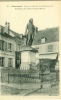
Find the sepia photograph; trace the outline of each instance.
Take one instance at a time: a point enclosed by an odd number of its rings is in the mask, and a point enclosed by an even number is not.
[[[11,1],[9,2],[0,2],[0,95],[3,96],[14,96],[12,95],[19,96],[27,96],[25,97],[32,96],[41,96],[43,97],[47,96],[51,97],[58,96],[60,97],[60,64],[59,60],[60,56],[60,17],[60,2],[58,1],[15,1]]]

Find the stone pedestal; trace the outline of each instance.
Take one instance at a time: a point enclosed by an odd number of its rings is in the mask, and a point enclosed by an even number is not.
[[[20,70],[29,70],[30,66],[30,64],[33,64],[31,63],[35,64],[36,62],[36,54],[37,50],[32,48],[32,47],[25,46],[23,47],[22,47],[20,51],[21,53],[21,61]]]

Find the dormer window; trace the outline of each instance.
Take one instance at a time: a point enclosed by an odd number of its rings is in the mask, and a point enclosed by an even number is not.
[[[46,38],[44,37],[42,38],[41,39],[41,43],[45,43],[46,42]]]

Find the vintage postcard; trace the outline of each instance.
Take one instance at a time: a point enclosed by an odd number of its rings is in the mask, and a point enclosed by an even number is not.
[[[60,15],[61,17],[60,6],[61,2],[59,1],[12,1],[7,2],[3,1],[5,2],[0,2],[0,96],[0,100],[2,100],[6,98],[6,100],[10,99],[11,100],[14,96],[15,98],[15,100],[20,100],[22,96],[25,100],[25,97],[29,99],[33,99],[48,98],[60,99],[61,97],[61,88],[60,83],[61,85],[60,78],[61,74],[60,69],[60,20],[61,22]]]

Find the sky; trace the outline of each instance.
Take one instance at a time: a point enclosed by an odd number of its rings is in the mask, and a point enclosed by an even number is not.
[[[59,3],[56,2],[52,2],[50,1],[50,2],[25,2],[23,1],[23,2],[20,2],[18,1],[18,2],[0,2],[0,25],[3,25],[4,27],[6,21],[10,23],[10,29],[20,34],[24,34],[25,33],[26,26],[29,21],[30,18],[33,18],[33,22],[35,26],[37,26],[38,27],[38,30],[42,30],[47,28],[56,27],[60,25],[60,7],[59,7]],[[35,6],[38,6],[38,7],[36,7],[36,8],[43,8],[43,9],[37,9],[35,10],[35,9],[32,9],[32,8],[35,8]],[[24,6],[27,6],[27,7],[25,7],[26,8],[26,10],[23,9],[20,9],[20,8],[24,8]],[[31,6],[31,9],[30,10],[29,9],[27,9],[28,8],[28,6]],[[20,7],[17,7],[17,6],[20,6]],[[9,6],[7,7],[7,6]],[[15,7],[14,6],[15,6]],[[44,6],[44,7],[43,7]]]

